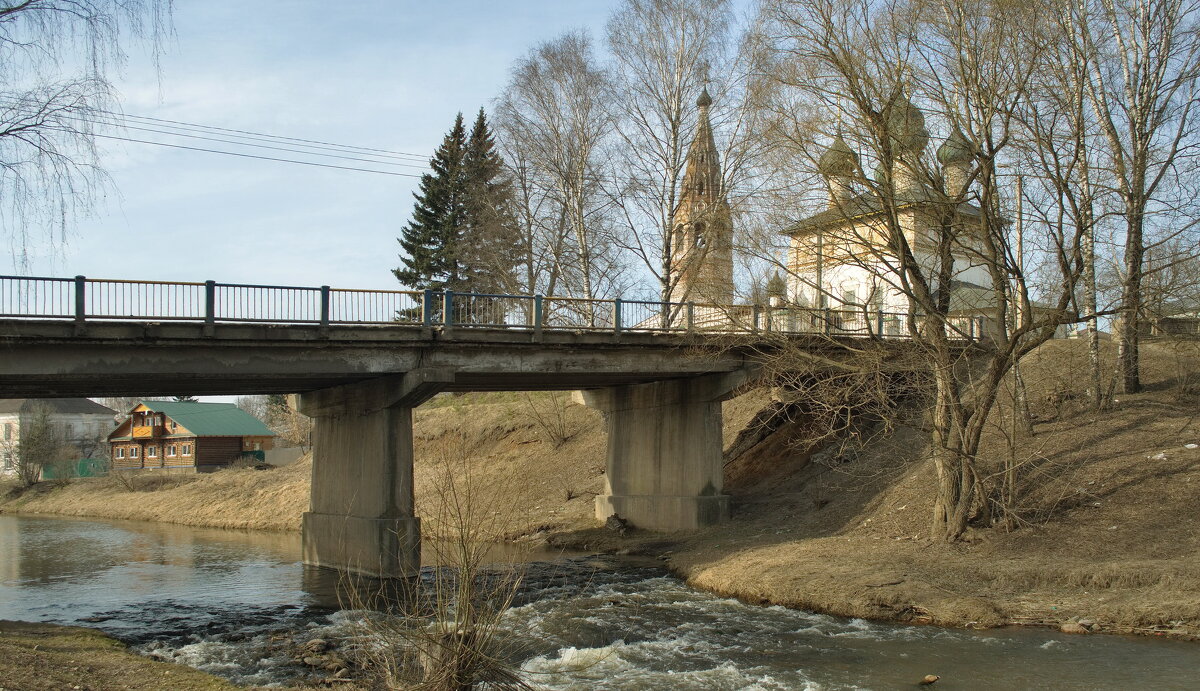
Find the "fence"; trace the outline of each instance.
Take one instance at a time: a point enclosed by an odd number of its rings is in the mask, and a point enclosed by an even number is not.
[[[874,338],[907,338],[911,328],[922,329],[924,319],[903,313],[866,309],[818,309],[787,306],[725,305],[698,303],[426,291],[358,290],[310,287],[217,283],[142,281],[101,279],[0,276],[0,317],[38,319],[170,321],[337,325],[420,325],[447,328],[490,328],[611,332],[739,334],[754,333],[806,334]],[[958,340],[978,340],[985,336],[983,317],[975,315],[949,317],[946,332]]]

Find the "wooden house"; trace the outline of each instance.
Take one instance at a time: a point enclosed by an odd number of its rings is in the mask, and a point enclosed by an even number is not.
[[[112,470],[155,469],[171,469],[209,472],[227,467],[241,460],[261,461],[265,451],[273,447],[274,434],[263,422],[232,404],[164,401],[143,401],[133,408],[128,417],[109,437],[111,466]]]

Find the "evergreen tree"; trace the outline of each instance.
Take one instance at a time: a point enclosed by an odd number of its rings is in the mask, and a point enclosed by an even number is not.
[[[520,238],[511,208],[511,185],[504,175],[504,162],[497,151],[493,134],[481,107],[468,137],[461,113],[430,162],[431,172],[422,176],[411,219],[398,239],[403,251],[402,266],[392,271],[398,280],[414,288],[484,293],[514,292],[517,288],[516,269],[520,255]]]
[[[465,229],[462,258],[473,291],[485,293],[512,293],[518,291],[517,268],[520,264],[521,238],[512,208],[513,195],[511,184],[504,174],[505,164],[497,150],[493,134],[481,107],[467,141],[464,163],[467,196]]]
[[[453,126],[430,161],[431,172],[422,175],[411,219],[402,230],[402,235],[398,240],[404,253],[401,257],[402,266],[392,270],[399,281],[415,289],[453,290],[459,291],[464,288],[464,274],[457,255],[466,224],[466,185],[464,169],[466,138],[462,116],[459,112]]]
[[[198,402],[198,400],[195,396],[189,395],[177,395],[173,397],[173,401],[178,402]]]

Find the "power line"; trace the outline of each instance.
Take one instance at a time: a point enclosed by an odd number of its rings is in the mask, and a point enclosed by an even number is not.
[[[365,155],[381,157],[403,157],[407,160],[421,160],[422,165],[376,161],[368,159],[348,159],[404,167],[425,168],[430,157],[425,155],[323,141],[276,135],[253,131],[212,126],[196,123],[145,116],[131,115],[98,109],[87,109],[91,112],[109,116],[109,121],[98,121],[104,124],[114,124],[134,129],[162,134],[205,139],[204,137],[120,124],[119,119],[143,120],[158,123],[169,123],[161,126],[188,131],[209,131],[234,133],[239,138],[250,138],[261,141],[288,141],[302,143],[308,148],[326,148],[333,151],[350,151],[373,152]],[[656,185],[657,181],[634,178],[623,179],[612,175],[601,175],[589,174],[586,179],[598,182],[608,182],[617,184],[632,181]],[[229,139],[209,139],[215,141],[236,145],[274,149],[270,146],[245,143]],[[275,149],[313,155],[326,155],[294,149]]]
[[[101,114],[100,118],[89,118],[82,115],[59,115],[64,118],[93,124],[110,125],[144,132],[216,142],[236,146],[317,156],[381,165],[424,169],[426,165],[406,162],[413,159],[428,161],[427,157],[416,154],[263,133],[146,116],[130,115],[106,110],[85,108],[82,113]],[[112,135],[94,134],[102,138],[210,153],[344,170],[417,178],[422,175],[378,170],[352,166],[327,165],[315,162],[228,151]],[[585,176],[590,182],[615,184],[638,183],[657,188],[659,181],[592,173]],[[638,199],[651,202],[663,202],[660,197],[643,193],[627,193],[618,196],[624,199]],[[746,190],[732,186],[727,191],[736,195],[740,189],[745,193],[761,193],[781,190],[761,188]],[[279,147],[257,142],[297,142],[302,148]],[[363,158],[343,154],[360,152],[374,158]],[[150,126],[142,126],[120,122],[121,118]],[[375,159],[409,157],[401,162]],[[187,132],[200,132],[205,134],[191,134]],[[174,133],[170,129],[183,130]],[[309,147],[318,151],[306,151]]]
[[[114,119],[131,119],[148,121],[178,126],[225,132],[241,135],[291,141],[300,143],[334,147],[340,149],[353,149],[365,152],[372,152],[384,155],[409,158],[421,161],[426,161],[430,158],[426,155],[351,145],[279,135],[193,123],[147,116],[132,115],[110,111],[88,108],[90,112],[98,113],[109,116]]]
[[[372,173],[383,175],[414,178],[421,178],[421,175],[337,165],[307,161],[266,156],[196,147],[123,137],[113,135],[93,134],[92,136],[103,138],[180,149],[227,155],[239,157],[280,162],[342,170]]]
[[[255,144],[240,142],[233,140],[179,132],[170,132],[127,124],[120,126],[121,128],[178,137],[183,137],[227,144],[308,155],[371,163],[382,165],[425,169],[428,165],[420,165],[413,163],[402,163],[350,156],[320,151],[307,151],[295,148],[273,146],[265,144]],[[75,118],[87,122],[95,122],[81,119]]]

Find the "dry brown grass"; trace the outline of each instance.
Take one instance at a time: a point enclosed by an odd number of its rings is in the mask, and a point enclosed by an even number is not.
[[[155,471],[145,471],[123,479],[113,478],[80,479],[64,487],[52,488],[39,486],[0,506],[2,511],[156,521],[207,527],[291,531],[299,530],[301,513],[307,510],[312,458],[306,457],[295,463],[275,470],[230,469],[203,475]]]

